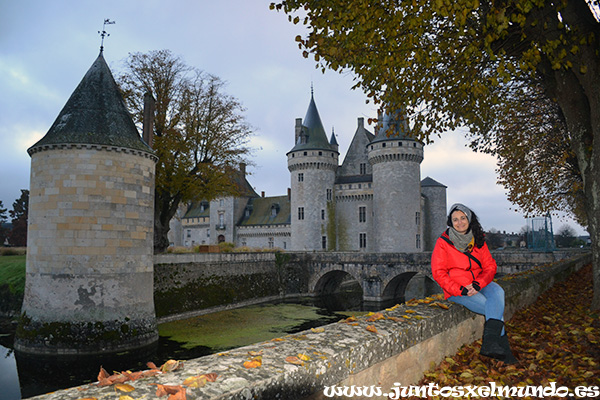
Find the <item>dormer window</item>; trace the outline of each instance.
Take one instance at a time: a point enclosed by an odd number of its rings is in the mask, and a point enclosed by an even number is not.
[[[280,207],[278,203],[273,203],[271,207],[271,216],[272,218],[276,217],[279,211],[280,211]]]

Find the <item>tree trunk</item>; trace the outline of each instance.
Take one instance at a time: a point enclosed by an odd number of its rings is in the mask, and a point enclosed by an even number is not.
[[[179,195],[172,195],[169,193],[162,193],[157,189],[155,192],[154,227],[154,253],[157,254],[164,253],[168,248],[170,243],[168,238],[168,234],[170,230],[170,222],[176,213],[180,203],[181,199]]]
[[[590,62],[587,74],[581,74],[572,70],[554,72],[555,95],[567,122],[568,130],[572,136],[571,141],[572,148],[576,155],[582,176],[586,211],[588,222],[588,231],[590,235],[593,265],[593,281],[594,293],[591,308],[595,310],[600,309],[600,67]]]

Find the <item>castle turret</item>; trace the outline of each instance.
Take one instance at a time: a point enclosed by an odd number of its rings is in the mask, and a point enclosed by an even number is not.
[[[21,318],[15,341],[15,349],[23,352],[41,354],[89,354],[108,353],[141,347],[155,342],[158,338],[153,298],[153,228],[154,182],[156,158],[148,145],[142,141],[121,97],[119,90],[101,52],[69,99],[46,135],[28,150],[31,157],[31,174],[25,292]]]
[[[288,168],[291,174],[291,250],[322,250],[330,248],[335,244],[333,233],[335,217],[333,213],[333,191],[339,155],[337,144],[334,137],[329,141],[326,134],[313,97],[311,94],[311,100],[304,120],[296,118],[295,134],[296,144],[287,154],[288,160]]]
[[[368,146],[368,159],[372,167],[373,181],[373,212],[374,240],[372,248],[374,252],[418,252],[423,251],[420,177],[420,164],[423,159],[423,145],[410,137],[408,123],[400,111],[390,115],[380,116],[375,137]]]
[[[424,200],[424,207],[423,211],[425,215],[423,223],[424,241],[424,250],[428,251],[432,251],[435,245],[437,239],[447,227],[447,220],[446,191],[447,187],[431,178],[427,177],[421,181],[421,189]]]

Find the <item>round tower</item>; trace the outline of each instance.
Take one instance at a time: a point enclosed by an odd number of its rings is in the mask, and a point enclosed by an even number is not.
[[[424,211],[425,215],[423,228],[424,246],[424,251],[432,251],[435,245],[437,238],[447,229],[447,223],[446,186],[429,177],[427,177],[421,181],[421,189],[424,199]]]
[[[335,247],[335,237],[334,184],[339,155],[337,143],[333,143],[328,140],[312,94],[311,100],[304,121],[300,118],[296,119],[295,132],[295,146],[287,153],[288,161],[288,168],[291,174],[291,250],[327,250]]]
[[[372,167],[373,185],[373,226],[374,231],[373,252],[423,252],[421,196],[420,183],[420,164],[423,159],[423,144],[410,137],[408,124],[399,111],[393,115],[380,116],[375,138],[368,144],[368,159]]]
[[[101,52],[69,99],[46,135],[27,151],[31,157],[31,174],[25,292],[21,317],[15,340],[15,350],[37,354],[93,354],[108,353],[141,347],[158,340],[153,297],[153,228],[154,182],[156,158],[148,145],[142,141],[121,97],[119,90]]]

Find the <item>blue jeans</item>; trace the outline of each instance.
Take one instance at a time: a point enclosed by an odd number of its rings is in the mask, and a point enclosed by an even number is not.
[[[494,282],[490,282],[490,283],[473,296],[452,296],[448,298],[448,300],[461,305],[478,314],[484,315],[486,320],[493,319],[504,320],[505,294],[501,286]],[[504,328],[501,334],[504,335]]]

